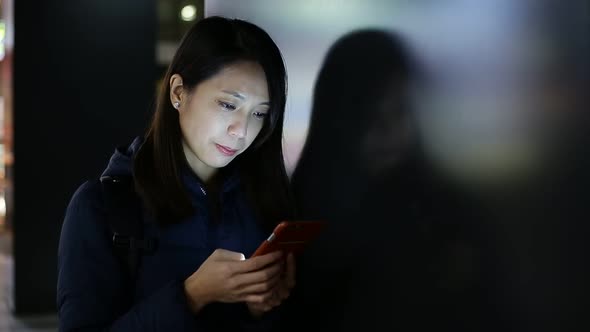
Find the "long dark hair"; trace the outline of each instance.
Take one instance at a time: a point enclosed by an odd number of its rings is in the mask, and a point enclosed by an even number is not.
[[[371,179],[367,165],[367,158],[361,158],[363,138],[374,129],[376,123],[390,129],[397,137],[382,138],[400,146],[398,153],[400,160],[410,159],[406,156],[413,148],[415,133],[410,134],[408,139],[402,134],[413,113],[404,105],[407,101],[402,92],[413,73],[414,65],[410,59],[404,39],[395,32],[375,29],[362,29],[345,34],[336,41],[327,52],[314,87],[312,109],[308,134],[300,158],[291,178],[299,218],[326,219],[328,211],[337,211],[346,214],[347,209],[357,208],[359,199],[363,197]],[[381,102],[387,99],[399,99],[400,106],[388,107],[386,114],[381,114]],[[384,156],[375,154],[372,159],[379,160]]]
[[[182,148],[182,134],[180,128],[178,112],[171,104],[169,82],[172,75],[179,74],[183,79],[183,87],[190,92],[200,83],[216,74],[226,66],[239,61],[253,61],[261,65],[266,75],[270,100],[270,111],[262,130],[250,147],[229,165],[237,166],[243,191],[264,225],[271,226],[291,216],[291,196],[282,151],[283,125],[287,85],[286,71],[280,51],[269,35],[259,27],[246,21],[213,16],[201,20],[194,24],[184,36],[162,82],[152,123],[145,136],[145,141],[135,158],[134,167],[134,177],[137,190],[160,223],[165,224],[178,222],[196,212],[183,184],[181,174],[189,167]]]

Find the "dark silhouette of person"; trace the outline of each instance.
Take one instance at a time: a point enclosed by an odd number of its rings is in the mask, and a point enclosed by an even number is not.
[[[389,330],[413,321],[425,300],[427,286],[422,280],[427,265],[421,257],[428,248],[424,244],[417,203],[420,199],[422,156],[414,115],[410,106],[407,92],[415,69],[401,36],[388,31],[367,29],[352,32],[340,38],[328,51],[316,82],[313,97],[313,106],[307,140],[291,179],[300,220],[324,220],[329,222],[325,232],[305,250],[298,264],[298,282],[293,301],[296,307],[295,320],[310,322],[321,329],[333,331],[366,330]]]

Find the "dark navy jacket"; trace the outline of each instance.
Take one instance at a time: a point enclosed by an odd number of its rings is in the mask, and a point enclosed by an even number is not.
[[[59,243],[57,299],[60,331],[241,331],[253,331],[274,330],[280,308],[275,309],[259,320],[251,318],[244,303],[231,304],[213,303],[205,307],[196,315],[189,310],[183,290],[183,281],[198,269],[207,257],[217,248],[241,252],[248,257],[267,235],[258,224],[239,192],[239,181],[236,176],[228,178],[224,183],[221,195],[222,205],[222,223],[210,222],[206,205],[206,193],[197,177],[187,173],[184,182],[192,197],[197,210],[197,214],[178,224],[164,228],[159,226],[144,213],[145,236],[158,238],[158,248],[154,254],[143,256],[134,290],[127,286],[123,267],[114,254],[99,180],[86,182],[75,192],[67,209]],[[138,137],[129,147],[116,149],[103,175],[130,175],[132,170],[132,157],[142,143]],[[125,304],[125,299],[133,293],[133,305]]]

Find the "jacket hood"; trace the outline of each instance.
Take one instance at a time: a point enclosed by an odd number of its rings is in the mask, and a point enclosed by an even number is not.
[[[130,145],[126,146],[117,147],[115,151],[111,157],[109,162],[106,168],[103,172],[101,176],[125,176],[132,175],[133,171],[133,159],[135,155],[141,146],[143,142],[143,138],[137,136]]]

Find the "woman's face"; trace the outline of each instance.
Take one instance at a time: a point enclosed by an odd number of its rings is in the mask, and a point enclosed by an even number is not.
[[[251,145],[262,129],[269,111],[269,99],[267,83],[264,71],[260,65],[254,62],[243,61],[226,66],[216,75],[198,84],[191,93],[182,88],[182,78],[178,75],[174,75],[171,79],[171,103],[180,102],[178,107],[180,127],[182,132],[184,153],[190,166],[201,179],[205,181],[211,177],[217,169],[226,166],[237,156],[243,152]]]

